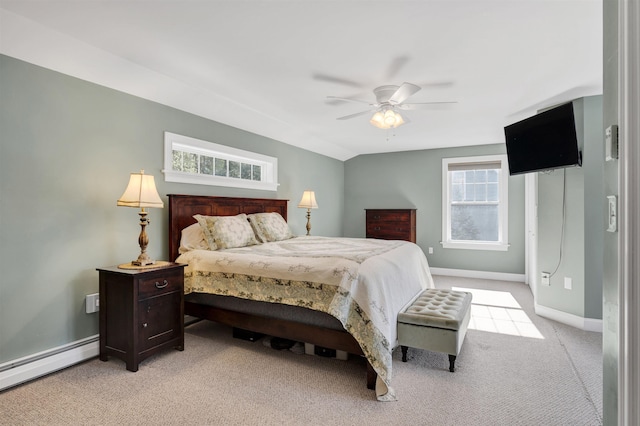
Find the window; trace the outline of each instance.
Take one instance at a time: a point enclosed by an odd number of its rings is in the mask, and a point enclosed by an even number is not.
[[[165,132],[165,146],[164,167],[165,181],[174,182],[189,183],[268,190],[276,191],[278,186],[277,179],[277,158],[271,157],[167,132]]]
[[[507,159],[505,155],[443,159],[443,235],[442,244],[444,248],[451,248],[506,251],[508,247],[508,176]]]

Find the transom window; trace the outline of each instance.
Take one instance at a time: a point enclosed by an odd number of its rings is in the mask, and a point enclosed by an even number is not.
[[[502,155],[443,159],[443,236],[442,245],[446,248],[478,249],[485,250],[508,250],[508,196],[507,183],[508,177],[506,156]]]
[[[277,190],[277,162],[276,158],[175,134],[165,131],[165,181],[246,188],[251,189]]]

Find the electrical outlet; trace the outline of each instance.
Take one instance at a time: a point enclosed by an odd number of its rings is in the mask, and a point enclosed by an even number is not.
[[[572,289],[572,278],[568,277],[565,277],[564,280],[564,288],[570,290]]]
[[[434,252],[434,251],[433,247],[428,247],[428,254],[433,254]]]
[[[541,284],[546,286],[550,286],[550,273],[548,272],[542,272],[541,275]]]
[[[99,293],[93,293],[95,294],[86,295],[85,299],[86,307],[86,313],[94,313],[99,311]]]

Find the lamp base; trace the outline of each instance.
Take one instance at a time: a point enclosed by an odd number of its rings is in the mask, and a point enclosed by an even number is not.
[[[146,246],[148,242],[148,240],[146,237],[144,243],[144,247],[141,242],[141,252],[137,259],[131,262],[133,265],[140,266],[144,266],[151,265],[155,263],[155,261],[150,258],[146,252]]]
[[[311,227],[310,216],[310,208],[308,208],[307,211],[307,216],[306,214],[307,221],[306,228],[307,232],[306,235],[309,236],[310,234]]]
[[[119,270],[120,269],[129,269],[133,270],[142,269],[147,269],[160,268],[170,264],[170,262],[166,261],[155,261],[154,263],[145,265],[137,265],[133,263],[136,261],[132,262],[131,262],[118,265]]]

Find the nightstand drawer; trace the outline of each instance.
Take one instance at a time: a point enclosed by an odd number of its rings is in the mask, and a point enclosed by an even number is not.
[[[387,226],[367,226],[366,237],[369,238],[392,239],[403,240],[409,240],[411,237],[411,228],[407,227]]]
[[[400,222],[406,222],[410,220],[410,215],[408,211],[385,211],[381,212],[373,211],[368,211],[366,219],[367,219],[367,224],[374,223]]]
[[[183,274],[181,269],[179,269],[180,274],[169,274],[148,279],[141,279],[139,283],[139,297],[144,298],[166,293],[177,291],[182,291],[183,281]]]

